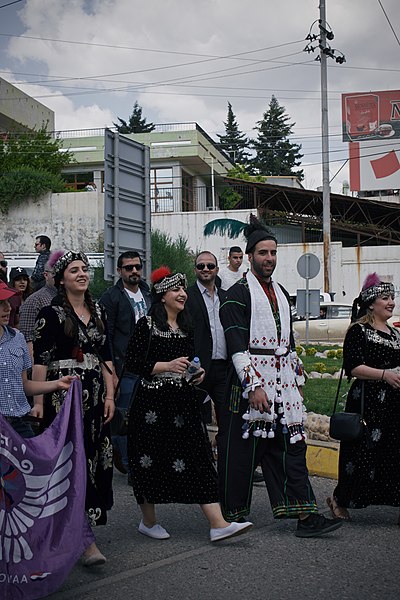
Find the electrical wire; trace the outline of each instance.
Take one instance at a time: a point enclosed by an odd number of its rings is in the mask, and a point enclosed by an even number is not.
[[[398,36],[382,4],[381,0],[378,0],[378,2],[384,14],[389,25],[398,44],[400,45],[400,41]]]

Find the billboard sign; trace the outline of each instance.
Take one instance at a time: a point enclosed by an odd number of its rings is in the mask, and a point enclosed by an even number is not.
[[[376,191],[400,189],[400,90],[359,93],[347,93],[342,95],[342,121],[343,141],[349,142],[350,172],[350,190],[355,191]]]
[[[343,140],[348,142],[364,140],[387,140],[393,138],[400,139],[400,90],[385,91],[361,93],[350,93],[342,94],[342,122]]]
[[[105,221],[104,234],[104,280],[114,281],[118,278],[117,269],[117,258],[123,252],[129,250],[135,250],[140,254],[143,264],[143,277],[150,277],[151,267],[151,220],[150,197],[150,148],[118,133],[106,129],[105,134],[104,217]]]
[[[393,140],[384,142],[369,141],[351,142],[349,145],[350,169],[350,190],[355,191],[392,190],[400,188],[400,139],[391,139]]]

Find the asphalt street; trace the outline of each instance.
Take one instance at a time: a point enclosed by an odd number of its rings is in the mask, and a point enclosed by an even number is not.
[[[247,534],[215,545],[209,542],[207,522],[197,505],[161,505],[158,511],[159,521],[171,534],[170,540],[156,541],[137,533],[140,514],[131,489],[127,486],[126,477],[116,471],[114,480],[115,504],[106,527],[99,527],[96,533],[98,545],[109,561],[104,565],[88,569],[78,564],[60,590],[50,597],[55,600],[152,600],[156,598],[176,600],[233,600],[245,598],[258,598],[268,600],[320,599],[329,600],[398,600],[400,596],[399,582],[400,576],[399,557],[400,529],[397,525],[398,509],[390,507],[372,507],[358,511],[352,511],[353,521],[345,524],[338,530],[319,539],[300,539],[293,536],[296,521],[274,521],[264,484],[255,484],[251,517],[255,527]],[[335,484],[334,480],[312,477],[312,483],[322,512],[328,515],[325,499],[332,491]]]

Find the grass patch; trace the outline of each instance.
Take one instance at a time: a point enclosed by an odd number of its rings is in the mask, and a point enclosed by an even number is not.
[[[332,413],[337,388],[339,380],[331,379],[309,379],[303,388],[304,402],[308,412],[313,412],[330,416]],[[340,410],[343,410],[350,384],[343,378],[339,395],[339,401],[338,405]]]

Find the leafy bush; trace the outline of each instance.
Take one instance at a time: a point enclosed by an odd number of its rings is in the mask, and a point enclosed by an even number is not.
[[[316,354],[317,350],[316,348],[312,347],[306,347],[305,350],[306,356],[314,356]]]
[[[178,272],[185,273],[187,277],[189,286],[195,281],[194,267],[194,261],[195,257],[193,253],[187,245],[187,239],[180,235],[175,241],[167,234],[154,230],[151,237],[152,243],[152,269],[156,269],[162,265],[168,266],[172,272]]]
[[[328,350],[327,353],[327,358],[336,358],[337,354],[336,355],[336,350]]]
[[[336,358],[341,359],[343,358],[343,348],[340,348],[336,350]]]
[[[61,192],[65,191],[65,184],[61,177],[43,170],[39,170],[29,167],[22,167],[20,169],[6,173],[0,177],[0,212],[7,213],[10,207],[17,205],[28,198],[38,199],[48,192]]]
[[[326,367],[325,363],[321,362],[320,362],[313,364],[313,370],[319,373],[323,373],[326,372]]]
[[[304,348],[302,346],[298,345],[297,347],[296,345],[296,352],[298,356],[301,356],[303,353],[304,352]]]

